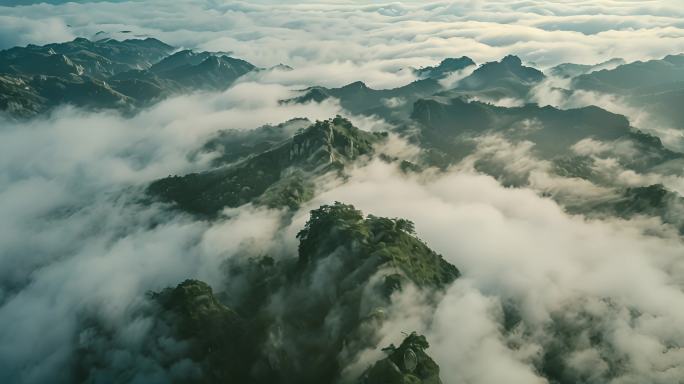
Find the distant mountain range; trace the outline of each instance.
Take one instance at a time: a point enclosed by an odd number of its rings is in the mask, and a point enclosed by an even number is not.
[[[82,37],[72,41],[42,46],[15,47],[0,52],[0,109],[14,116],[29,117],[45,112],[59,105],[66,104],[89,108],[110,108],[131,112],[172,95],[198,90],[223,90],[245,74],[261,69],[248,62],[220,52],[197,52],[177,49],[153,38],[118,41],[111,39],[92,41]],[[420,79],[399,88],[376,90],[359,81],[339,88],[311,87],[300,96],[283,102],[319,102],[328,98],[339,99],[344,108],[355,114],[377,115],[390,120],[405,120],[411,113],[413,103],[419,99],[434,96],[474,98],[488,102],[505,99],[528,103],[532,90],[547,78],[542,71],[524,65],[519,57],[508,56],[497,62],[489,62],[479,66],[469,57],[448,58],[434,66],[410,70]],[[672,55],[659,60],[629,63],[616,59],[595,65],[562,64],[548,70],[548,75],[571,79],[572,89],[617,94],[652,113],[668,124],[682,127],[684,119],[677,103],[684,93],[684,55]],[[444,80],[455,74],[463,74],[452,87]]]
[[[257,68],[251,64],[220,53],[180,51],[158,40],[150,38],[143,40],[134,39],[121,41],[109,39],[94,41],[78,38],[70,42],[40,46],[31,45],[0,51],[0,108],[16,116],[31,117],[62,104],[68,104],[89,108],[111,108],[129,112],[174,94],[203,89],[219,90],[228,87],[239,77]]]

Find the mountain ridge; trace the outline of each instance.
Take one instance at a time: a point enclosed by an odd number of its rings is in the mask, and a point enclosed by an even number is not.
[[[0,75],[3,79],[0,89],[0,109],[16,117],[32,117],[64,104],[94,109],[116,109],[126,113],[130,113],[172,95],[199,90],[217,90],[227,88],[242,76],[258,69],[253,65],[243,60],[233,58],[221,53],[205,52],[195,53],[189,50],[175,52],[175,48],[153,38],[120,40],[106,39],[94,41],[83,38],[77,38],[69,42],[49,44],[42,46],[31,45],[0,51]]]
[[[343,169],[345,164],[363,156],[373,153],[373,145],[384,139],[386,134],[364,132],[353,126],[350,121],[339,116],[325,121],[318,121],[299,131],[294,136],[259,153],[235,163],[204,172],[180,176],[173,176],[153,182],[147,191],[153,196],[159,196],[162,200],[176,203],[181,209],[206,215],[216,215],[223,207],[235,207],[251,201],[271,206],[282,206],[294,208],[311,197],[313,186],[310,180],[313,176]]]

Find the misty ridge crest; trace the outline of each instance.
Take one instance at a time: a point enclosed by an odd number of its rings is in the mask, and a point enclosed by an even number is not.
[[[667,311],[598,289],[586,298],[562,297],[540,313],[529,310],[532,293],[518,294],[515,282],[507,292],[499,283],[465,255],[442,256],[443,242],[434,251],[425,239],[431,233],[408,219],[379,214],[336,197],[363,200],[387,182],[378,199],[391,201],[398,185],[428,201],[444,203],[467,218],[469,195],[454,203],[448,195],[468,186],[447,184],[455,174],[465,174],[491,206],[514,194],[546,206],[530,221],[628,227],[654,249],[659,238],[675,250],[684,227],[680,183],[684,158],[681,148],[623,116],[596,105],[544,104],[545,95],[570,100],[612,93],[680,130],[684,125],[677,103],[684,93],[683,55],[630,64],[618,59],[595,65],[563,64],[545,71],[524,64],[517,55],[478,65],[470,57],[448,58],[433,66],[406,69],[416,78],[406,86],[376,90],[359,81],[337,88],[316,86],[286,90],[269,107],[278,109],[337,111],[322,118],[297,117],[259,126],[217,129],[180,148],[191,167],[179,168],[178,174],[155,173],[122,192],[115,187],[98,203],[123,213],[124,220],[97,242],[109,243],[172,227],[183,242],[181,250],[209,260],[210,273],[191,260],[143,293],[134,291],[111,319],[93,303],[82,308],[53,364],[16,361],[0,374],[0,380],[38,382],[59,370],[58,382],[426,383],[457,382],[460,374],[447,360],[453,352],[443,342],[458,331],[443,328],[452,319],[475,323],[454,301],[487,316],[481,340],[493,357],[513,366],[520,382],[589,383],[674,382],[682,370],[681,341],[671,334],[651,334],[653,317]],[[70,42],[0,50],[0,104],[6,124],[28,125],[57,118],[66,104],[86,113],[120,116],[126,124],[174,101],[174,97],[190,93],[226,95],[268,73],[293,71],[283,65],[264,70],[226,53],[179,50],[155,39],[117,41],[77,39]],[[637,355],[616,330],[639,329],[665,359],[645,368],[629,362]],[[12,303],[31,282],[31,276],[2,285],[0,304]],[[483,213],[499,224],[520,213],[513,206]],[[81,214],[78,206],[48,212],[54,222]],[[679,262],[663,258],[652,263],[676,271]],[[145,150],[130,156],[144,168]],[[380,119],[382,129],[362,130]],[[521,281],[533,275],[521,265]],[[126,224],[140,210],[140,223]],[[266,239],[252,240],[253,232],[262,232]],[[639,268],[653,267],[635,256]],[[20,365],[44,367],[34,373]],[[472,288],[479,277],[487,283]],[[242,222],[251,227],[241,234]],[[212,277],[209,283],[195,277]]]
[[[320,174],[344,168],[344,164],[373,153],[373,145],[387,135],[367,133],[356,128],[347,120],[338,116],[327,121],[320,121],[300,130],[290,138],[260,153],[204,173],[162,179],[150,185],[150,193],[161,197],[166,200],[177,202],[183,209],[206,215],[215,214],[225,207],[236,207],[252,201],[272,207],[287,206],[294,208],[312,197],[314,187],[309,180]],[[220,137],[209,143],[209,147],[220,146]],[[225,145],[220,148],[225,154]],[[288,129],[281,125],[279,129]]]

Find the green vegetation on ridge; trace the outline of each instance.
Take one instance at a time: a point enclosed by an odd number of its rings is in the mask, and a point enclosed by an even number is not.
[[[429,248],[414,235],[412,223],[407,220],[367,216],[350,205],[335,203],[311,211],[310,219],[299,234],[300,244],[298,257],[278,259],[264,257],[256,259],[235,257],[227,260],[226,285],[218,295],[204,282],[191,280],[149,295],[150,306],[143,308],[139,316],[152,322],[148,331],[137,343],[149,369],[170,372],[168,381],[188,383],[241,382],[277,384],[307,384],[332,383],[342,379],[343,370],[363,350],[379,347],[381,326],[386,319],[385,310],[391,309],[394,295],[412,284],[434,299],[460,275],[459,270]],[[103,324],[89,329],[88,342],[83,342],[77,372],[81,381],[95,381],[107,373],[128,382],[137,373],[129,367],[96,352],[112,350],[123,356],[123,346],[113,344]],[[412,334],[398,348],[388,352],[408,378],[419,378],[421,383],[439,384],[439,368],[424,352],[428,342],[424,337]],[[380,377],[389,373],[381,371],[386,362],[375,366],[363,380]],[[415,366],[409,366],[396,359],[415,355]]]
[[[213,216],[225,207],[235,207],[250,202],[254,202],[269,206],[283,206],[296,207],[311,197],[313,189],[312,178],[330,171],[340,170],[348,163],[360,157],[373,154],[373,145],[384,138],[386,134],[365,132],[353,126],[349,120],[339,117],[324,121],[318,121],[297,133],[293,137],[266,150],[248,157],[241,161],[205,172],[181,176],[174,176],[156,181],[149,186],[149,193],[166,201],[173,202],[181,209],[194,213]]]

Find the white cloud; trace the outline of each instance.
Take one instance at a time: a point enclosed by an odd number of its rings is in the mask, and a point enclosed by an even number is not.
[[[608,337],[595,347],[622,356],[632,363],[622,368],[621,380],[629,382],[635,378],[651,382],[664,382],[678,371],[664,372],[658,366],[678,367],[684,363],[675,346],[683,342],[684,333],[675,325],[684,320],[684,295],[679,288],[682,278],[681,243],[678,238],[660,238],[643,235],[649,226],[658,227],[659,223],[639,221],[588,221],[579,216],[569,216],[551,200],[539,197],[530,190],[504,188],[490,177],[460,172],[410,177],[401,176],[392,165],[375,162],[352,173],[350,181],[316,197],[309,207],[338,200],[350,203],[370,214],[404,217],[414,221],[420,237],[463,271],[465,280],[452,288],[439,306],[433,320],[423,325],[433,346],[432,354],[445,369],[443,378],[449,382],[496,383],[508,374],[518,382],[545,382],[536,376],[535,364],[539,349],[549,348],[563,328],[561,321],[578,324],[574,318],[593,308],[588,304],[596,300],[598,318],[605,322],[585,325],[591,327],[606,327]],[[520,313],[522,334],[502,332],[501,306],[510,301]],[[577,353],[570,364],[589,375],[594,368],[573,344],[566,346]],[[653,355],[634,347],[634,338],[662,353]],[[298,227],[304,218],[303,212],[293,226]],[[514,348],[509,345],[513,337],[519,346]],[[653,324],[671,324],[665,327],[658,327]],[[402,336],[393,334],[393,342]],[[560,321],[559,314],[569,318]],[[596,365],[604,360],[592,360]]]
[[[172,285],[191,276],[220,284],[219,263],[239,252],[261,254],[276,244],[292,254],[296,248],[295,234],[306,220],[308,209],[336,200],[351,203],[368,213],[412,219],[423,239],[464,272],[464,278],[448,290],[433,316],[409,316],[385,326],[386,341],[394,340],[405,327],[423,328],[433,345],[431,352],[442,366],[445,381],[478,383],[543,382],[534,366],[555,335],[549,332],[558,321],[572,324],[586,312],[601,320],[587,326],[604,330],[602,345],[573,347],[566,360],[574,370],[602,382],[609,351],[626,359],[621,382],[667,382],[683,376],[684,356],[674,347],[684,343],[684,310],[682,244],[654,220],[592,221],[566,214],[553,200],[542,198],[535,192],[572,193],[569,198],[595,198],[611,192],[582,180],[553,178],[547,162],[534,159],[530,142],[510,143],[497,137],[482,138],[477,152],[459,166],[444,173],[429,171],[409,177],[381,161],[353,170],[347,183],[322,184],[322,194],[297,213],[293,223],[280,234],[282,212],[246,206],[229,211],[218,222],[205,222],[136,203],[142,187],[155,178],[202,169],[210,158],[190,158],[187,154],[220,128],[248,129],[297,117],[324,119],[343,112],[336,103],[281,105],[278,101],[292,96],[295,88],[316,84],[338,86],[360,79],[377,88],[394,87],[413,81],[413,74],[399,69],[434,64],[444,57],[468,55],[482,63],[512,53],[544,66],[566,61],[594,63],[610,58],[643,59],[684,51],[684,11],[677,1],[497,1],[411,2],[368,5],[361,2],[224,2],[216,0],[148,1],[0,7],[0,47],[92,36],[101,29],[117,37],[154,36],[177,46],[228,51],[265,68],[282,62],[296,67],[294,71],[272,71],[251,75],[223,93],[201,93],[171,98],[128,119],[114,113],[90,113],[67,107],[28,122],[0,122],[0,306],[0,380],[25,382],[68,381],[65,371],[82,313],[129,325],[120,330],[126,341],[145,330],[146,324],[126,318],[145,291]],[[682,178],[623,170],[605,152],[629,155],[629,147],[589,140],[575,144],[576,152],[597,157],[597,171],[613,175],[620,186],[662,182],[680,192],[684,190]],[[565,107],[597,104],[627,114],[633,111],[611,96],[577,92],[569,99],[547,84],[538,88],[539,101]],[[527,178],[531,189],[504,188],[495,179],[474,173],[474,162],[486,156],[504,165],[507,172]],[[401,158],[416,158],[418,149],[391,135],[383,150]],[[503,307],[512,302],[519,311],[522,323],[514,332],[502,330]],[[378,119],[351,117],[355,125],[371,131],[389,127]],[[407,293],[395,305],[422,308],[421,296]],[[445,85],[454,85],[464,73],[446,79]],[[539,129],[532,120],[519,129]],[[520,100],[504,100],[505,105],[520,105]],[[584,334],[570,340],[582,344]],[[362,358],[377,357],[375,350]],[[662,237],[643,235],[648,230]]]
[[[76,37],[63,20],[63,19],[55,17],[46,17],[40,20],[36,20],[28,18],[12,16],[0,15],[0,49],[8,48],[14,46],[23,46],[29,44],[34,44],[41,45],[59,41],[71,40]]]
[[[158,290],[192,277],[200,278],[218,286],[222,280],[220,263],[235,254],[258,254],[268,248],[280,222],[280,212],[246,207],[228,211],[224,219],[210,223],[170,213],[157,204],[150,205],[140,201],[143,187],[152,180],[172,174],[181,174],[206,167],[207,157],[192,158],[188,156],[212,134],[221,129],[249,129],[298,117],[325,119],[341,112],[335,103],[288,106],[279,104],[279,100],[293,94],[288,88],[278,85],[243,82],[224,92],[196,94],[171,98],[128,119],[112,112],[92,113],[66,107],[55,111],[50,115],[23,122],[2,120],[0,128],[0,223],[0,382],[23,382],[70,381],[68,366],[82,319],[90,317],[99,318],[110,324],[120,324],[123,333],[136,322],[127,317],[149,290]],[[357,122],[368,128],[373,121],[364,119]]]
[[[105,2],[52,5],[42,4],[20,7],[3,7],[3,32],[0,47],[51,40],[66,40],[74,36],[91,37],[101,30],[116,37],[153,36],[180,47],[228,51],[260,66],[269,67],[282,62],[297,68],[310,68],[310,77],[298,76],[306,80],[337,85],[356,80],[364,80],[375,86],[397,85],[375,78],[384,77],[402,67],[431,65],[446,57],[470,56],[479,62],[495,60],[512,53],[543,66],[564,62],[597,63],[617,56],[630,60],[658,57],[684,51],[684,26],[681,22],[682,10],[674,1],[587,2],[577,1],[554,3],[535,1],[516,3],[499,1],[413,2],[369,5],[363,2],[221,2],[209,0],[187,0],[170,2],[153,0],[142,2]]]

